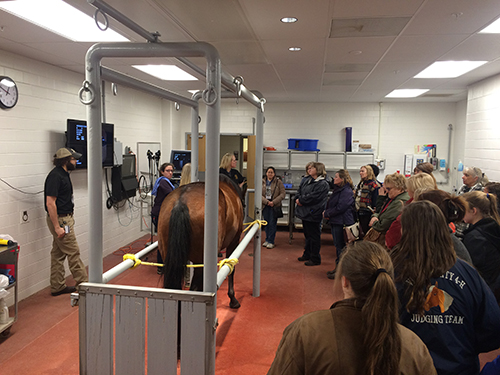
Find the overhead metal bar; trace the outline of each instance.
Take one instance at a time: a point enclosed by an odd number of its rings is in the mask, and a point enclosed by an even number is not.
[[[102,66],[101,68],[101,75],[104,80],[108,80],[120,84],[149,93],[162,98],[192,107],[198,107],[198,102],[170,91],[140,80]]]
[[[87,2],[103,12],[107,14],[130,29],[146,39],[148,41],[154,43],[160,42],[158,33],[152,33],[146,30],[136,23],[118,11],[102,0],[87,0]],[[242,97],[255,106],[263,110],[263,97],[259,97],[244,86],[243,82],[238,82],[238,79],[227,73],[223,72],[221,74],[221,84],[226,88],[233,92],[237,93],[238,97]],[[174,57],[179,61],[194,71],[203,76],[206,77],[206,72],[195,64],[184,57]]]

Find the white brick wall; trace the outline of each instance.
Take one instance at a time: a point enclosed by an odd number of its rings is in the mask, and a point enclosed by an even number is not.
[[[464,158],[466,166],[477,166],[486,174],[491,181],[500,181],[500,75],[475,84],[470,87],[468,95],[467,108],[465,138],[465,147]]]
[[[32,193],[43,191],[44,178],[52,168],[52,156],[58,148],[64,146],[65,141],[66,119],[71,118],[86,119],[86,107],[79,102],[77,94],[83,80],[81,75],[6,52],[0,50],[0,75],[8,75],[16,81],[20,95],[19,102],[13,110],[0,110],[0,178],[17,188]],[[43,194],[27,195],[14,190],[0,181],[0,233],[12,235],[20,244],[19,273],[19,295],[22,299],[49,285],[50,253],[52,238],[46,226],[46,214],[43,207]],[[137,148],[137,142],[161,142],[170,135],[170,104],[158,98],[123,87],[119,88],[118,96],[110,95],[110,84],[106,84],[106,121],[115,124],[115,137],[135,152]],[[118,210],[104,208],[107,197],[103,174],[103,191],[104,251],[105,255],[140,237],[140,217],[137,201],[132,205],[126,204]],[[75,170],[71,175],[74,187],[76,232],[84,263],[88,264],[89,251],[88,238],[89,217],[87,175],[86,170]],[[20,225],[20,213],[23,209],[29,212],[29,223]],[[111,184],[111,172],[108,168],[109,183]],[[169,150],[162,150],[169,155]]]

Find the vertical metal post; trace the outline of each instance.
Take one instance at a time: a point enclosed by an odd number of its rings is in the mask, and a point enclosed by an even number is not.
[[[256,126],[256,136],[255,169],[254,173],[255,189],[254,197],[255,207],[255,219],[262,220],[262,208],[261,185],[261,179],[263,167],[263,127],[264,115],[262,110],[258,107],[257,111]],[[254,277],[253,280],[253,297],[260,297],[260,282],[261,260],[261,230],[259,230],[256,235],[254,241],[253,272]]]
[[[87,132],[88,140],[87,147],[88,169],[89,218],[89,282],[102,283],[103,266],[102,262],[103,248],[102,181],[102,129],[101,118],[102,116],[100,64],[99,60],[91,59],[88,51],[85,76],[93,96],[93,102],[87,106]]]
[[[205,92],[207,127],[206,136],[206,158],[205,181],[205,219],[204,228],[205,232],[204,243],[204,291],[217,293],[217,265],[218,243],[218,215],[219,207],[218,203],[219,181],[220,136],[221,77],[221,69],[220,60],[217,52],[214,48],[213,54],[207,54],[207,89]],[[215,332],[213,332],[212,344],[207,353],[206,363],[208,373],[215,374]],[[214,305],[207,312],[208,319],[215,324],[216,318],[216,300],[214,300]]]

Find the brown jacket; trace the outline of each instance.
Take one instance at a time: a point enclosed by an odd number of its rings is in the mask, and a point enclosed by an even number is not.
[[[271,181],[271,189],[273,205],[276,206],[281,206],[281,202],[285,197],[286,193],[285,188],[282,181],[276,177]],[[266,179],[262,179],[262,205],[263,207],[267,206],[268,201],[266,198]]]
[[[361,309],[355,307],[352,300],[343,300],[333,305],[331,309],[318,311],[307,314],[296,320],[285,329],[284,333],[268,375],[284,374],[289,375],[297,375],[301,374],[358,375],[363,374],[363,369],[365,354],[363,347],[363,334],[361,320]],[[419,374],[430,375],[436,374],[432,359],[424,343],[410,330],[400,325],[400,329],[402,341],[402,350],[400,364],[401,375],[415,375]]]

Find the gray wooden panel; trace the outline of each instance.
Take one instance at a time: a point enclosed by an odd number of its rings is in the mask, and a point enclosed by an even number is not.
[[[207,308],[204,303],[185,302],[181,302],[181,375],[197,375],[205,373],[205,364],[206,324]]]
[[[177,334],[178,312],[178,301],[148,298],[148,305],[147,352],[148,359],[147,364],[148,370],[148,374],[177,374]]]
[[[116,301],[115,352],[115,373],[121,375],[134,375],[145,374],[145,298],[131,297],[116,295]]]
[[[87,293],[85,297],[87,302],[85,307],[87,331],[86,329],[86,343],[87,351],[86,364],[87,374],[113,374],[113,296],[91,293]]]

